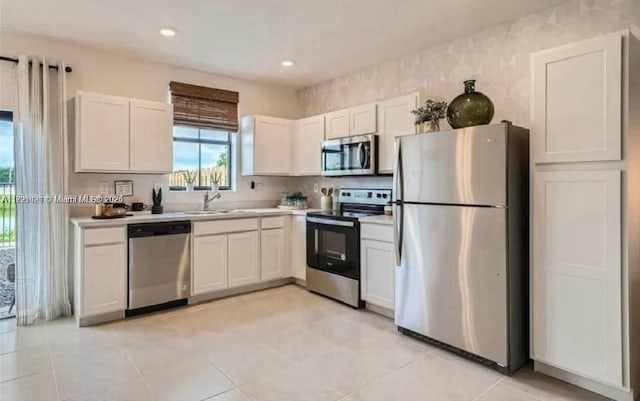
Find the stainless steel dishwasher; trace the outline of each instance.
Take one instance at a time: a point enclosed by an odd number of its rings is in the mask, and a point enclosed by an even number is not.
[[[169,222],[138,224],[128,225],[128,301],[127,316],[180,305],[185,305],[190,294],[190,243],[191,221],[175,221]]]

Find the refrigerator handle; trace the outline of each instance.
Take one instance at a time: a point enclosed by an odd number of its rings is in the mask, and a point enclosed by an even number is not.
[[[400,266],[402,258],[403,236],[403,220],[404,220],[402,207],[402,203],[396,203],[394,213],[394,222],[395,226],[394,232],[395,254],[396,266]]]
[[[403,178],[402,155],[400,142],[399,138],[396,142],[396,150],[394,180],[393,186],[396,199],[395,203],[394,218],[395,227],[394,228],[394,242],[396,247],[395,252],[396,262],[396,266],[400,266],[401,262],[401,257],[403,238],[403,223],[402,200],[404,199],[403,186]]]

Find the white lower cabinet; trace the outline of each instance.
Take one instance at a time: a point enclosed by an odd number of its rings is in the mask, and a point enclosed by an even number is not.
[[[229,234],[228,237],[228,288],[255,283],[260,280],[259,273],[258,248],[258,231]]]
[[[286,262],[284,249],[285,245],[284,241],[285,233],[284,228],[278,228],[276,229],[263,230],[261,233],[261,279],[264,281],[286,277]]]
[[[369,303],[389,309],[394,309],[394,256],[393,243],[368,240],[361,240],[361,260],[363,268],[361,278],[362,299]]]
[[[125,293],[126,279],[125,275],[126,269],[126,245],[122,243],[115,244],[88,246],[83,249],[83,263],[84,267],[83,282],[83,315],[88,316],[124,310],[126,306],[126,297]]]
[[[361,224],[361,296],[363,300],[370,304],[391,310],[394,310],[395,276],[394,247],[392,226],[388,225],[370,224]]]
[[[534,178],[533,271],[533,356],[537,360],[618,386],[623,385],[622,336],[622,306],[621,231],[621,172],[614,170],[593,171],[537,171]]]
[[[293,277],[300,280],[306,280],[306,269],[307,265],[306,260],[306,216],[302,215],[303,216],[294,215],[292,220],[291,235],[291,261]]]
[[[127,251],[125,227],[95,228],[88,229],[75,227],[75,247],[74,257],[75,277],[74,314],[81,325],[87,324],[85,318],[101,319],[100,316],[122,311],[123,317],[127,304],[126,288],[127,284]]]
[[[193,241],[193,261],[192,294],[196,295],[227,288],[228,235],[211,235],[199,237],[195,237]]]

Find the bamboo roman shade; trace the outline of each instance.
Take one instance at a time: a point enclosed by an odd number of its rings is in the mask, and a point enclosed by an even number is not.
[[[171,100],[174,107],[174,124],[232,131],[238,131],[238,116],[237,105],[239,100],[239,96],[238,92],[205,87],[170,81]]]

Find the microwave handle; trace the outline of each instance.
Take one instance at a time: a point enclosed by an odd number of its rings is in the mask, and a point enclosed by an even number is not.
[[[368,168],[367,169],[371,167],[371,155],[370,148],[366,146],[364,146],[365,157],[364,164],[364,168]]]
[[[358,155],[358,161],[361,168],[363,169],[366,167],[366,163],[365,156],[366,158],[364,143],[363,144],[362,142],[358,144],[358,151],[357,149]]]

